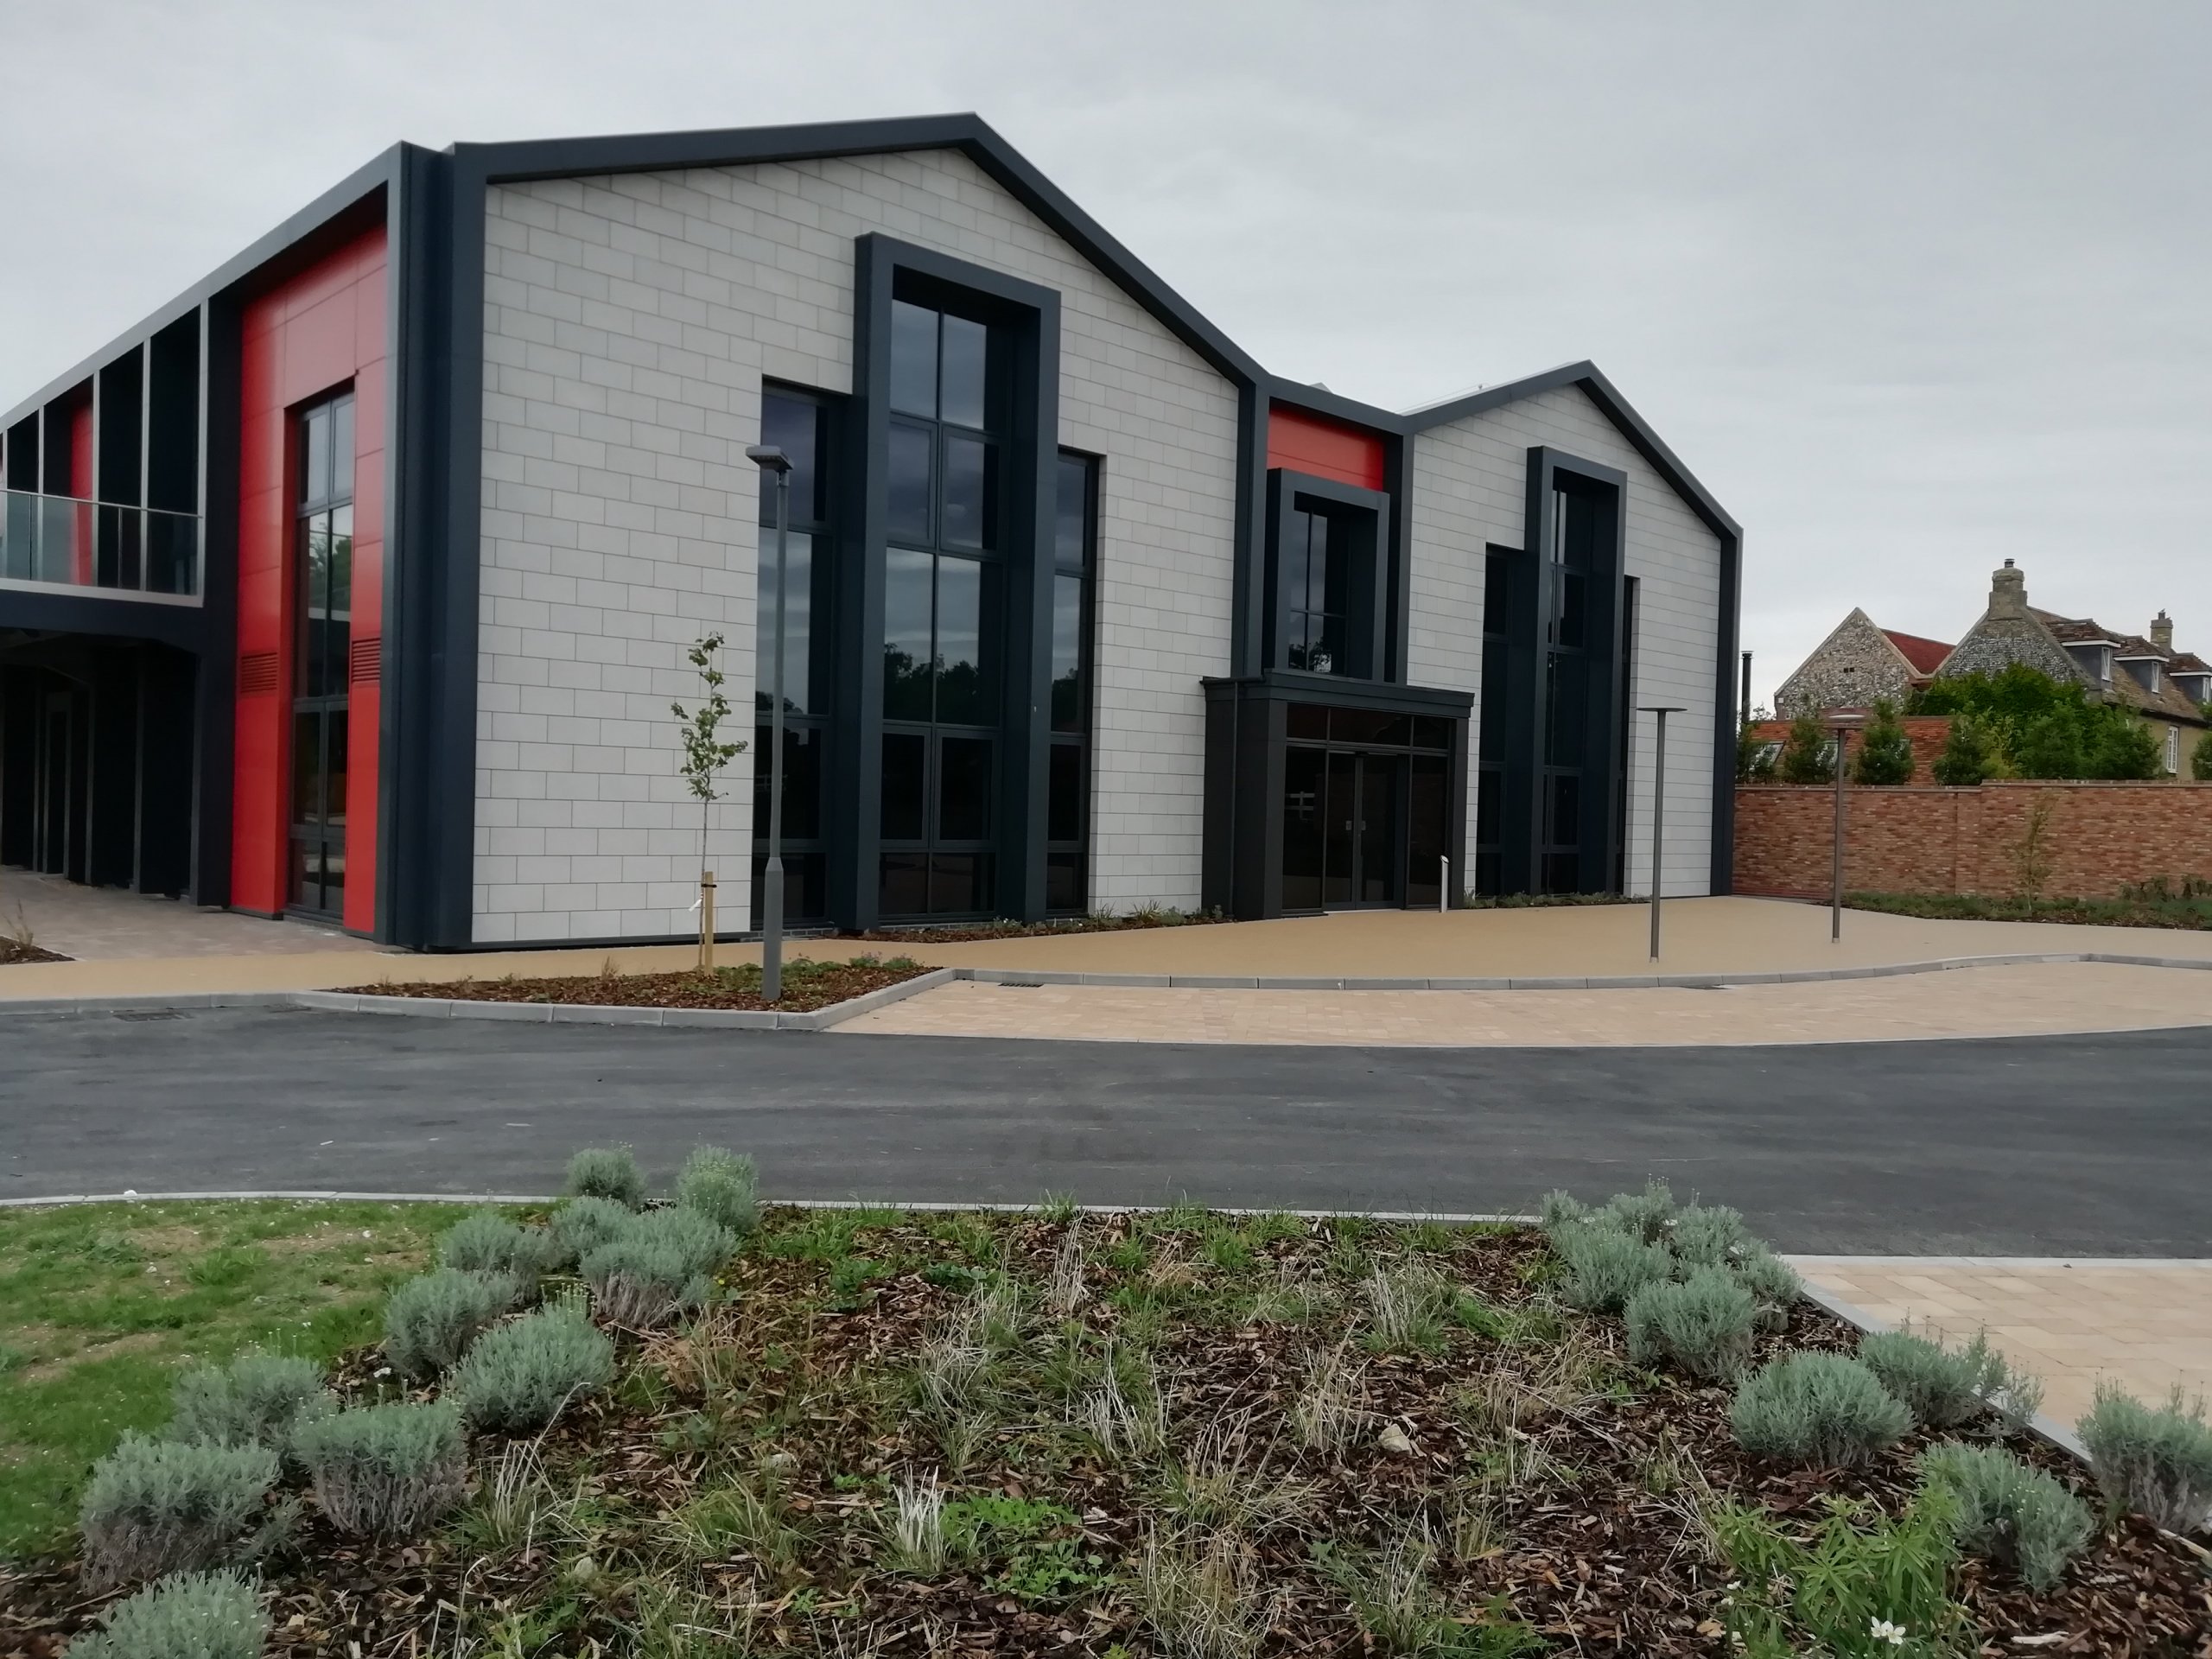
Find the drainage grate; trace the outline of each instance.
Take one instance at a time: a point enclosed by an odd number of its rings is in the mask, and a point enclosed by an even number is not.
[[[1003,979],[996,982],[1001,988],[1041,988],[1046,982],[1034,979]]]

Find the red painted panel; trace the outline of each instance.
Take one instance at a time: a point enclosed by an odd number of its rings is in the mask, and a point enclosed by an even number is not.
[[[1323,418],[1280,403],[1271,404],[1268,425],[1268,467],[1300,472],[1372,490],[1384,489],[1384,444],[1381,434]]]
[[[92,501],[96,495],[94,454],[95,430],[93,402],[89,393],[70,410],[70,494],[84,504]],[[92,507],[80,505],[73,510],[76,522],[73,551],[73,580],[80,586],[91,585],[93,576],[94,529]]]
[[[240,660],[272,652],[281,666],[273,692],[238,697],[232,827],[232,903],[242,909],[281,912],[288,895],[291,659],[292,410],[351,381],[356,392],[356,543],[351,609],[353,638],[380,636],[383,559],[385,235],[378,226],[251,300],[242,320],[240,493],[237,652]],[[374,926],[379,686],[372,680],[349,688],[346,926],[365,932]]]

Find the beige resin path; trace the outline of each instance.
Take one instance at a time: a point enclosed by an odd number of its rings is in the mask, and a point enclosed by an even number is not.
[[[1904,1323],[1961,1341],[1986,1330],[1993,1344],[2047,1384],[2043,1414],[2069,1430],[2090,1405],[2098,1379],[2108,1379],[2150,1403],[2161,1405],[2176,1385],[2188,1396],[2212,1395],[2212,1262],[2036,1261],[1971,1258],[1793,1257],[1792,1262],[1814,1286],[1887,1325]]]
[[[2212,1024],[2212,973],[2099,963],[2038,963],[1951,970],[1860,980],[1738,986],[1717,990],[1299,991],[1046,985],[1028,988],[960,981],[858,1017],[836,1028],[841,1033],[1044,1038],[1080,1040],[1290,1045],[1560,1046],[1736,1045],[2007,1036]]]

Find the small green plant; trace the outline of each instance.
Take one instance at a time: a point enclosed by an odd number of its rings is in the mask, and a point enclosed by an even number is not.
[[[480,1335],[511,1309],[515,1300],[516,1282],[504,1275],[495,1276],[442,1267],[401,1284],[392,1294],[385,1310],[385,1356],[397,1371],[416,1382],[429,1382],[457,1363]]]
[[[716,663],[724,639],[718,632],[702,637],[688,648],[686,658],[701,677],[702,697],[698,707],[688,713],[682,703],[671,702],[671,709],[677,722],[681,749],[679,772],[690,792],[701,804],[700,864],[705,872],[711,809],[722,794],[718,783],[719,772],[747,746],[742,740],[724,741],[719,734],[723,722],[732,718],[732,708],[724,689],[725,678]],[[701,967],[713,969],[713,940],[702,914]]]
[[[1560,1225],[1551,1233],[1552,1249],[1568,1270],[1563,1295],[1574,1306],[1593,1313],[1619,1313],[1639,1290],[1673,1277],[1673,1260],[1664,1247],[1645,1243],[1641,1237],[1593,1221]]]
[[[680,1310],[702,1307],[711,1295],[710,1273],[726,1262],[736,1245],[728,1231],[697,1211],[678,1208],[653,1211],[636,1218],[624,1233],[583,1256],[579,1271],[592,1291],[594,1307],[605,1321],[626,1328],[641,1331],[664,1323]]]
[[[1872,1371],[1854,1359],[1824,1352],[1800,1352],[1773,1361],[1739,1384],[1732,1407],[1731,1424],[1738,1443],[1758,1456],[1818,1467],[1838,1467],[1865,1461],[1910,1431],[1911,1412],[1884,1389]]]
[[[550,1226],[561,1262],[574,1264],[597,1248],[626,1234],[636,1216],[628,1205],[612,1198],[586,1196],[569,1198],[553,1211]]]
[[[1638,1363],[1669,1361],[1693,1376],[1710,1381],[1731,1380],[1739,1375],[1751,1355],[1758,1322],[1758,1306],[1751,1294],[1725,1269],[1706,1267],[1682,1281],[1663,1281],[1647,1285],[1627,1300],[1625,1316],[1629,1354]]]
[[[1808,710],[1793,718],[1777,768],[1781,782],[1794,785],[1825,785],[1834,781],[1834,742],[1822,727],[1817,713]]]
[[[933,1476],[918,1479],[910,1474],[891,1491],[892,1503],[884,1522],[884,1541],[887,1561],[893,1570],[916,1579],[932,1579],[943,1571],[948,1556],[944,1491]]]
[[[1667,1183],[1651,1178],[1640,1193],[1616,1193],[1592,1219],[1649,1244],[1664,1243],[1678,1217],[1680,1209]]]
[[[2030,1465],[2005,1448],[1951,1442],[1923,1452],[1919,1464],[1924,1484],[1948,1491],[1955,1513],[1954,1529],[1962,1548],[2013,1569],[2031,1588],[2045,1592],[2057,1586],[2069,1562],[2082,1551],[2094,1535],[2096,1524],[2088,1509],[2054,1475]]]
[[[2191,751],[2190,765],[2191,776],[2196,781],[2203,782],[2212,781],[2212,729],[2200,734]]]
[[[252,1353],[239,1356],[224,1366],[198,1366],[179,1376],[173,1390],[173,1418],[167,1432],[169,1439],[226,1446],[259,1446],[283,1453],[297,1425],[337,1410],[338,1401],[325,1387],[321,1365],[303,1357]]]
[[[2076,1428],[2090,1456],[2091,1468],[2109,1505],[2141,1513],[2168,1532],[2183,1533],[2204,1523],[2212,1507],[2212,1427],[2208,1427],[2203,1400],[2189,1406],[2177,1387],[2164,1408],[2154,1409],[2107,1383],[2099,1385],[2091,1411],[2080,1419]]]
[[[74,1659],[260,1659],[270,1625],[251,1584],[235,1572],[175,1574],[113,1605],[101,1617],[102,1629],[76,1637],[67,1649]]]
[[[1730,1274],[1755,1299],[1760,1329],[1777,1332],[1787,1328],[1791,1307],[1804,1295],[1803,1281],[1789,1265],[1758,1240],[1745,1240],[1727,1265]]]
[[[486,1334],[471,1350],[448,1381],[467,1421],[476,1427],[514,1433],[535,1432],[550,1423],[569,1401],[602,1389],[613,1376],[613,1343],[572,1307],[550,1307],[525,1315]]]
[[[642,1207],[645,1198],[645,1181],[630,1147],[584,1148],[572,1155],[567,1168],[563,1194],[570,1198],[599,1198],[615,1201],[635,1211]]]
[[[1975,786],[1998,774],[2000,761],[1990,731],[1985,721],[1970,714],[1961,713],[1952,717],[1943,748],[1930,767],[1936,783],[1948,786]]]
[[[1393,1266],[1376,1265],[1363,1288],[1370,1313],[1366,1344],[1376,1352],[1433,1351],[1443,1347],[1446,1324],[1458,1297],[1453,1286],[1423,1259],[1412,1258]]]
[[[96,1589],[213,1566],[242,1554],[249,1533],[263,1516],[264,1498],[281,1472],[278,1454],[266,1446],[158,1440],[128,1433],[118,1446],[94,1465],[79,1508],[86,1581]]]
[[[1930,1659],[1953,1653],[1972,1624],[1948,1592],[1949,1574],[1957,1553],[1951,1503],[1941,1491],[1924,1491],[1904,1515],[1891,1521],[1870,1503],[1828,1498],[1828,1514],[1808,1543],[1785,1534],[1765,1510],[1719,1504],[1712,1516],[1715,1534],[1737,1580],[1726,1611],[1731,1633],[1743,1652],[1758,1659],[1809,1651],[1846,1659]]]
[[[1964,1349],[1948,1349],[1905,1329],[1863,1336],[1858,1356],[1889,1392],[1906,1405],[1918,1424],[1938,1431],[1960,1427],[1988,1409],[1998,1409],[2017,1426],[2024,1426],[2040,1402],[2041,1385],[2036,1379],[2015,1370],[1980,1332]]]
[[[702,1560],[741,1553],[751,1558],[764,1573],[779,1580],[795,1574],[801,1560],[807,1536],[793,1522],[780,1483],[772,1470],[765,1464],[699,1492],[677,1513],[677,1533],[690,1554]]]
[[[942,1525],[947,1554],[954,1560],[987,1569],[986,1588],[1033,1605],[1060,1605],[1105,1583],[1110,1576],[1103,1557],[1085,1548],[1080,1523],[1072,1510],[1047,1500],[986,1494],[947,1503],[942,1510]]]
[[[1665,1236],[1669,1247],[1682,1263],[1695,1266],[1728,1267],[1754,1243],[1739,1212],[1730,1206],[1694,1204],[1681,1207],[1668,1225]]]
[[[1347,1598],[1363,1631],[1377,1651],[1405,1659],[1505,1659],[1541,1650],[1544,1644],[1535,1630],[1522,1622],[1493,1617],[1481,1623],[1467,1624],[1456,1618],[1433,1580],[1437,1549],[1425,1526],[1400,1529],[1377,1551],[1317,1541],[1309,1548],[1317,1567]]]
[[[460,1502],[467,1489],[467,1452],[459,1409],[448,1401],[426,1403],[400,1401],[349,1409],[303,1427],[296,1439],[295,1451],[309,1476],[318,1506],[334,1527],[351,1535],[401,1538],[416,1536]]]
[[[559,1262],[561,1246],[546,1230],[523,1227],[497,1212],[486,1210],[475,1211],[454,1224],[441,1239],[438,1250],[440,1264],[447,1268],[512,1279],[526,1296],[534,1295],[538,1279]]]
[[[831,1308],[840,1312],[855,1312],[866,1306],[868,1299],[868,1287],[887,1271],[880,1264],[861,1257],[848,1256],[833,1264],[829,1284]]]
[[[1280,1603],[1279,1595],[1262,1594],[1256,1553],[1248,1541],[1228,1531],[1196,1535],[1154,1529],[1148,1533],[1138,1554],[1132,1594],[1141,1620],[1167,1659],[1250,1659],[1265,1638]]]
[[[752,1232],[758,1224],[758,1173],[753,1160],[748,1156],[704,1145],[695,1149],[687,1159],[677,1178],[677,1196],[679,1206],[699,1213],[740,1238]]]

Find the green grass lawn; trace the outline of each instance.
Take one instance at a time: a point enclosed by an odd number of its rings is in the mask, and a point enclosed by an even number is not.
[[[445,1205],[261,1201],[127,1204],[0,1211],[0,1556],[43,1549],[67,1530],[85,1472],[127,1430],[166,1421],[172,1380],[188,1361],[224,1358],[252,1346],[328,1359],[378,1335],[381,1301],[390,1287],[424,1267],[437,1234],[466,1211]]]

